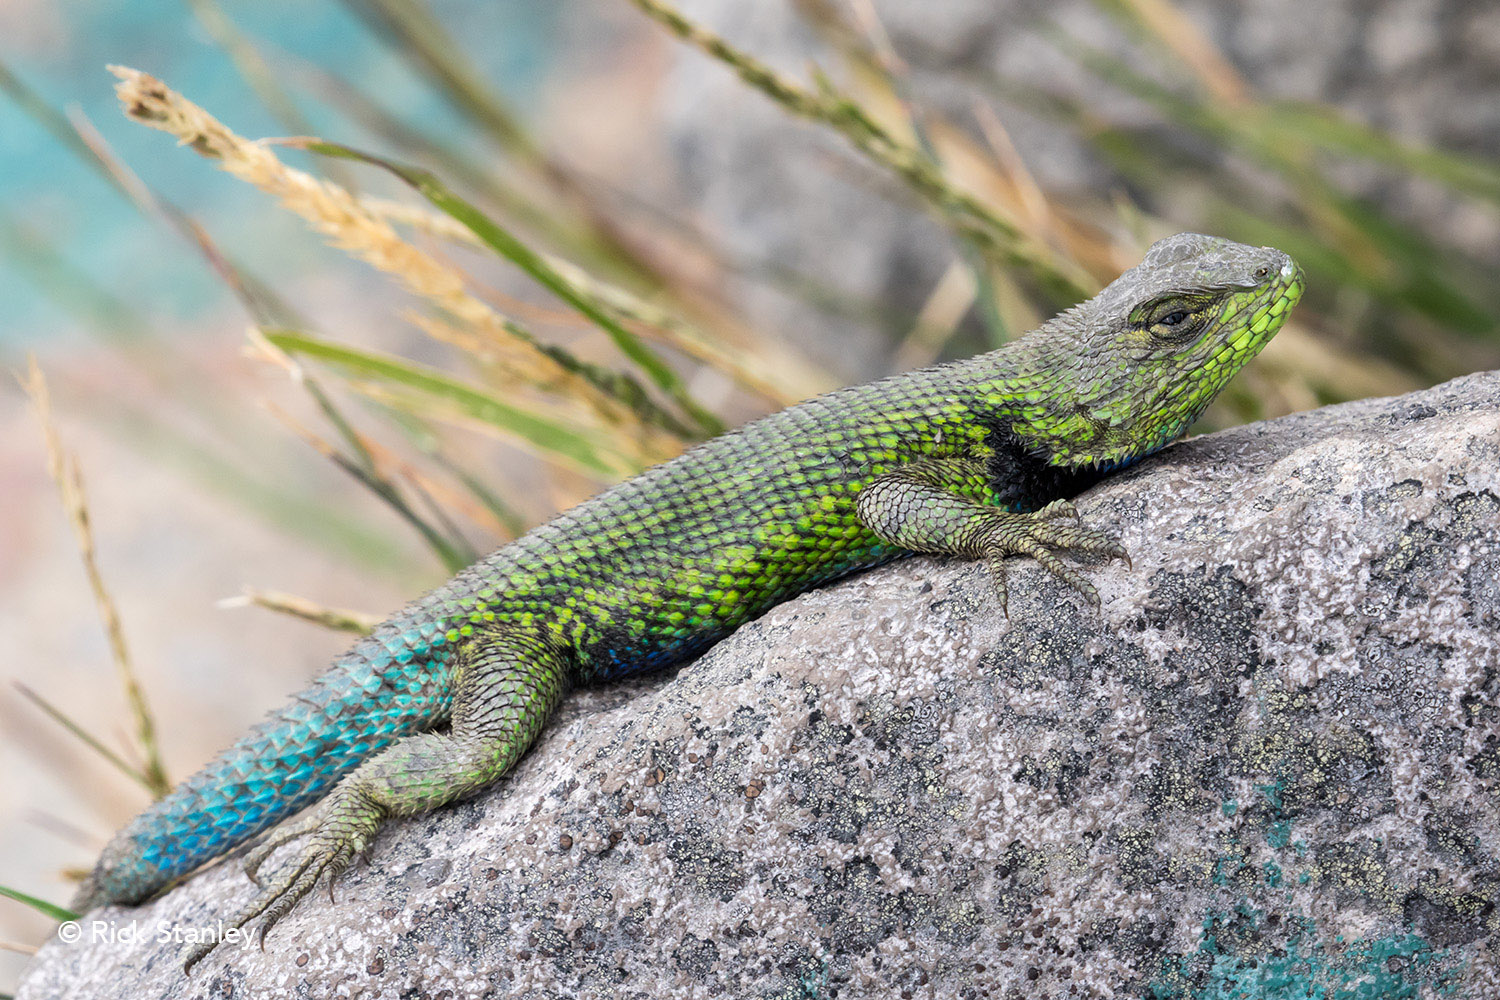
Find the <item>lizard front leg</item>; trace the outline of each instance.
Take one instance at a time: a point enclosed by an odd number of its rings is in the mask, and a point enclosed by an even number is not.
[[[1033,512],[1018,513],[991,506],[995,496],[982,461],[955,458],[925,460],[874,477],[856,496],[856,513],[862,523],[884,541],[917,552],[986,559],[1004,608],[1007,596],[1003,560],[1008,555],[1027,555],[1082,594],[1096,608],[1099,602],[1096,588],[1075,569],[1063,562],[1053,550],[1128,558],[1124,547],[1098,530],[1060,521],[1078,517],[1072,503],[1060,498]]]
[[[499,629],[477,634],[456,655],[454,674],[454,707],[450,732],[414,734],[398,741],[350,773],[306,818],[278,829],[246,857],[245,871],[262,889],[228,924],[238,929],[264,913],[259,939],[327,874],[331,884],[370,843],[385,818],[424,812],[474,793],[506,773],[534,741],[568,687],[568,659],[552,642],[534,634]],[[294,859],[265,884],[257,876],[260,867],[278,847],[301,837],[308,838]],[[203,943],[187,956],[185,972],[214,949],[215,943]]]

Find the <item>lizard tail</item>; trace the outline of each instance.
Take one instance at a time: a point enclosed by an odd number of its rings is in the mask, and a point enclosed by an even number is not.
[[[81,913],[101,904],[142,902],[177,879],[321,798],[338,778],[399,737],[433,727],[447,719],[450,706],[448,648],[422,642],[415,648],[382,631],[362,642],[303,692],[118,832],[108,844],[73,900],[72,909]]]

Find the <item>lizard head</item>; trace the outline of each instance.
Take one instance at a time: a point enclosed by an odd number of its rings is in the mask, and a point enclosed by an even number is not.
[[[1178,234],[1151,245],[1140,264],[1127,271],[1091,299],[1058,316],[1036,332],[1037,371],[1058,373],[1061,377],[1026,395],[1027,406],[1013,426],[1016,434],[1055,465],[1109,469],[1125,465],[1164,446],[1185,431],[1232,378],[1278,331],[1303,291],[1303,273],[1287,254],[1269,247],[1254,247],[1200,234]]]

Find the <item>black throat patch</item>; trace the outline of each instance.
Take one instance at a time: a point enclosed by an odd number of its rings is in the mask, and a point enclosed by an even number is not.
[[[1104,473],[1093,468],[1073,469],[1049,464],[1046,457],[1029,448],[1010,430],[1009,421],[1003,420],[990,425],[986,441],[992,450],[987,462],[987,475],[1001,507],[1018,512],[1035,510],[1056,499],[1072,498],[1103,478]]]

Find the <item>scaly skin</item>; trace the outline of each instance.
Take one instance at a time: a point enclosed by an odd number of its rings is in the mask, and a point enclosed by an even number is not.
[[[618,485],[508,544],[381,625],[340,659],[318,682],[117,834],[82,887],[73,908],[137,902],[312,802],[322,801],[302,821],[280,829],[246,859],[252,879],[273,850],[300,837],[298,852],[231,922],[236,928],[263,914],[262,935],[325,875],[334,879],[371,840],[384,818],[432,809],[487,786],[514,765],[572,684],[599,682],[684,661],[781,601],[846,574],[913,551],[985,558],[1003,594],[1002,558],[1018,554],[1034,558],[1097,604],[1094,587],[1056,553],[1126,554],[1114,540],[1078,523],[1067,497],[1177,438],[1232,377],[1278,330],[1302,292],[1302,274],[1285,254],[1187,233],[1153,245],[1140,265],[1028,336],[991,353],[831,393],[751,423]]]

